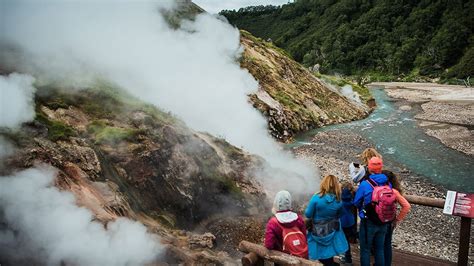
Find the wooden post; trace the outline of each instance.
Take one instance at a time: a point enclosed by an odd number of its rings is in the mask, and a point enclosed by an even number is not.
[[[461,224],[459,240],[459,245],[458,262],[457,266],[467,266],[468,264],[468,257],[469,253],[470,241],[471,225],[472,219],[467,217],[461,217]]]

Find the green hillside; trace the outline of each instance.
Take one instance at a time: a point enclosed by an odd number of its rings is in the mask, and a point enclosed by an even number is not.
[[[237,11],[222,11],[221,13],[234,25],[264,39],[270,38],[275,44],[289,52],[293,58],[307,66],[320,65],[322,73],[340,73],[348,75],[368,74],[375,73],[395,77],[404,77],[418,75],[447,78],[466,78],[474,75],[474,38],[472,34],[474,25],[474,2],[465,0],[451,1],[431,1],[381,0],[377,1],[359,0],[297,0],[281,7],[269,6],[261,6],[242,8]]]

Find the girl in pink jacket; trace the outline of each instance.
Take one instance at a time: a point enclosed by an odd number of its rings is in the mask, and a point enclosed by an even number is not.
[[[272,210],[274,215],[268,222],[266,226],[265,239],[264,244],[267,249],[280,251],[300,257],[307,258],[308,256],[308,252],[306,238],[306,229],[304,221],[302,217],[296,213],[292,211],[291,196],[289,192],[283,190],[276,194]]]

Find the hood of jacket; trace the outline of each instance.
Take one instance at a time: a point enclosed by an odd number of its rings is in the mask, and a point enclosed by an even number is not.
[[[382,173],[378,174],[373,174],[369,175],[370,180],[371,179],[379,185],[383,185],[387,183],[388,181],[388,179],[386,175]]]
[[[281,211],[283,212],[279,212],[275,213],[275,217],[280,224],[286,227],[291,227],[295,225],[298,218],[298,216],[295,212],[289,211]]]

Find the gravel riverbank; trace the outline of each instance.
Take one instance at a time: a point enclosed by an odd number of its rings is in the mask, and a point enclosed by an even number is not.
[[[444,215],[441,209],[419,206],[414,205],[406,220],[402,222],[395,231],[393,241],[395,248],[453,261],[457,260],[460,218]],[[349,180],[348,166],[350,162],[359,162],[357,155],[365,148],[373,146],[370,142],[359,135],[348,130],[335,130],[331,131],[321,132],[314,136],[310,144],[294,148],[293,151],[297,156],[308,160],[320,169],[321,177],[330,174],[336,175],[342,180]],[[399,174],[406,194],[412,194],[429,197],[444,198],[447,190],[440,186],[429,183],[422,177],[415,175],[396,163],[385,160],[386,168]],[[471,251],[474,246],[471,242]],[[470,262],[474,261],[472,257]]]
[[[414,117],[421,122],[418,124],[425,130],[426,134],[439,139],[444,145],[470,155],[474,155],[474,88],[467,88],[462,86],[446,85],[426,83],[383,82],[370,84],[370,86],[379,87],[384,87],[388,95],[393,98],[413,103],[421,103],[422,112]]]

